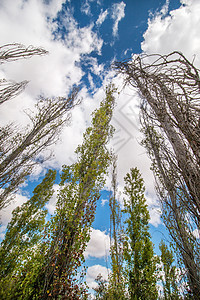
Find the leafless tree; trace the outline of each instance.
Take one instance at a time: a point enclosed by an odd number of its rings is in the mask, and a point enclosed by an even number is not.
[[[70,117],[69,111],[78,103],[77,98],[78,89],[74,89],[68,98],[63,98],[59,97],[54,99],[44,99],[37,103],[36,106],[37,112],[29,116],[33,124],[26,129],[24,134],[15,130],[13,132],[13,127],[9,126],[5,127],[1,131],[0,162],[0,188],[2,189],[0,195],[0,210],[10,201],[8,195],[16,190],[19,186],[31,172],[35,164],[42,163],[38,157],[38,154],[55,142],[59,135],[61,129],[66,122],[69,121]]]
[[[12,193],[16,191],[19,186],[32,171],[35,164],[41,163],[41,160],[44,160],[44,155],[40,160],[39,154],[50,145],[56,141],[63,126],[70,118],[69,111],[78,103],[77,98],[78,89],[74,88],[68,97],[58,97],[51,99],[40,99],[35,106],[35,112],[29,113],[28,115],[32,123],[26,128],[20,129],[12,124],[8,124],[7,126],[0,128],[0,209],[1,209],[10,203]],[[0,47],[0,63],[8,61],[14,61],[21,58],[28,58],[34,55],[42,55],[48,53],[47,51],[41,48],[35,48],[31,46],[27,47],[19,44],[10,44]],[[24,81],[20,83],[14,83],[3,80],[0,83],[0,104],[1,104],[22,92],[28,81]]]
[[[160,130],[155,123],[153,123],[143,111],[142,120],[143,118],[143,129],[145,137],[143,140],[143,144],[146,148],[149,155],[152,161],[152,167],[156,180],[156,190],[160,200],[162,211],[162,217],[167,228],[172,238],[176,245],[177,253],[182,263],[184,263],[187,273],[187,277],[192,291],[197,300],[200,287],[200,255],[199,257],[200,249],[200,241],[194,233],[199,231],[199,216],[193,205],[191,203],[191,196],[177,166],[176,158],[170,146],[167,142],[167,138],[165,137],[165,133]]]
[[[157,191],[161,202],[163,218],[166,225],[172,237],[175,242],[187,270],[188,280],[195,299],[198,299],[200,288],[200,270],[199,266],[200,258],[200,246],[199,239],[194,236],[194,231],[198,232],[200,229],[200,83],[199,70],[195,67],[193,63],[189,62],[183,54],[176,51],[168,55],[139,55],[135,56],[129,61],[117,63],[114,66],[118,72],[124,76],[125,84],[131,85],[137,89],[141,98],[141,121],[145,135],[143,143],[146,147],[152,161],[152,166],[157,182]]]

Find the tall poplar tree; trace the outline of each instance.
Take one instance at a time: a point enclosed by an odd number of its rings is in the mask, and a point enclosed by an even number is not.
[[[127,265],[128,285],[129,294],[131,300],[135,300],[139,299],[144,300],[156,300],[158,296],[156,285],[157,278],[156,273],[156,259],[153,250],[153,245],[150,239],[149,228],[148,221],[149,223],[150,218],[144,194],[145,189],[144,186],[144,182],[137,168],[132,168],[125,178],[124,177],[125,183],[124,193],[127,197],[124,201],[124,207],[123,211],[127,216],[125,223],[127,224],[126,233],[127,238],[124,251],[124,258]]]
[[[117,298],[120,300],[126,299],[127,295],[125,285],[124,270],[123,245],[124,235],[122,223],[122,214],[119,202],[117,198],[117,157],[113,155],[112,164],[112,194],[109,199],[110,215],[110,240],[111,248],[110,246],[111,266],[111,272],[109,276],[109,281],[107,295],[108,299],[113,299]]]
[[[45,274],[45,278],[42,297],[46,299],[51,295],[54,297],[61,295],[67,299],[79,299],[81,292],[76,282],[77,275],[77,271],[81,264],[84,260],[83,253],[90,238],[90,229],[95,215],[96,203],[100,196],[100,191],[103,187],[105,182],[105,175],[110,162],[110,154],[106,146],[114,130],[110,124],[114,106],[114,98],[113,94],[115,90],[111,84],[106,90],[106,98],[101,102],[100,107],[93,114],[92,125],[86,131],[83,137],[83,143],[76,149],[77,158],[77,162],[70,167],[64,167],[63,170],[60,192],[58,198],[56,213],[51,222],[52,232],[52,241],[47,256],[48,261],[44,270]]]
[[[18,207],[13,211],[11,220],[7,227],[6,235],[1,245],[0,250],[0,299],[18,299],[18,297],[16,290],[19,283],[21,284],[23,280],[21,280],[27,271],[27,276],[31,276],[26,267],[34,256],[37,248],[40,244],[45,223],[45,219],[47,214],[47,210],[45,207],[53,193],[53,185],[55,181],[56,171],[49,170],[41,183],[34,189],[32,197],[20,207]]]

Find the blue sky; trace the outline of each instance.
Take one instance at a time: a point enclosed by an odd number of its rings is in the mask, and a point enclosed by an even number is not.
[[[150,229],[156,252],[158,252],[158,244],[161,238],[168,239],[167,233],[160,218],[158,201],[154,189],[154,181],[150,168],[150,162],[145,152],[139,143],[142,138],[139,128],[139,99],[136,91],[129,87],[123,88],[123,80],[109,68],[113,61],[130,58],[132,54],[136,54],[144,52],[165,54],[177,50],[182,51],[188,59],[192,60],[195,54],[195,62],[199,67],[200,39],[199,33],[200,23],[200,0],[127,0],[121,1],[95,0],[14,0],[0,0],[0,41],[1,45],[8,43],[17,42],[27,45],[41,46],[49,51],[49,55],[42,57],[34,57],[29,60],[23,60],[3,65],[0,69],[0,78],[5,78],[17,81],[29,80],[29,84],[23,94],[2,105],[0,113],[0,126],[4,125],[11,121],[18,123],[22,128],[30,122],[23,110],[28,109],[34,109],[35,100],[42,94],[47,97],[58,96],[66,96],[74,84],[81,87],[80,91],[81,105],[72,111],[71,125],[62,130],[59,142],[51,147],[54,153],[54,159],[36,168],[28,183],[20,189],[16,196],[15,202],[1,213],[2,225],[0,231],[0,237],[4,235],[6,226],[11,216],[12,209],[26,201],[35,185],[49,167],[60,169],[63,164],[70,164],[76,160],[74,151],[81,142],[83,133],[91,121],[91,112],[97,107],[104,96],[105,86],[112,80],[120,92],[116,97],[116,106],[112,123],[117,130],[110,144],[118,156],[118,189],[122,194],[123,188],[123,178],[131,167],[138,167],[145,181],[146,191],[146,196],[151,218]],[[110,180],[108,176],[102,197],[98,204],[96,217],[92,231],[91,240],[87,250],[88,266],[87,280],[91,287],[94,286],[94,280],[100,271],[105,278],[107,275],[105,255],[108,251],[109,238],[108,234],[109,218],[108,204],[105,200],[109,198]],[[51,215],[55,209],[55,194],[47,207]],[[122,202],[123,195],[119,196],[119,201]],[[55,191],[59,186],[55,185]]]

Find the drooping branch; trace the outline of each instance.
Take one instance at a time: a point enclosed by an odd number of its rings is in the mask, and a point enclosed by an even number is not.
[[[182,133],[187,140],[197,160],[197,163],[200,164],[200,130],[199,126],[200,118],[200,71],[193,64],[188,61],[182,53],[178,52],[174,52],[166,56],[158,55],[149,55],[134,56],[132,61],[115,63],[114,66],[119,73],[124,75],[126,84],[130,84],[137,88],[142,98],[149,103],[155,115],[161,119],[166,112],[170,117],[171,121]]]
[[[48,51],[40,47],[28,46],[27,47],[21,44],[17,43],[10,43],[12,44],[8,44],[1,46],[0,47],[0,65],[11,61],[15,61],[21,59],[25,59],[30,58],[34,56],[39,56],[48,54]],[[4,79],[0,79],[0,105],[21,93],[25,88],[28,83],[29,82],[25,80],[23,81],[18,83],[8,80]]]
[[[28,83],[26,80],[19,83],[17,83],[9,81],[4,80],[0,80],[0,105],[5,102],[9,100],[14,97],[15,97],[23,91]]]
[[[0,47],[0,64],[2,64],[6,62],[19,60],[20,59],[29,58],[36,55],[44,55],[48,54],[48,51],[41,47],[35,47],[31,45],[27,46],[27,47],[22,44],[18,43],[11,43],[1,46]]]

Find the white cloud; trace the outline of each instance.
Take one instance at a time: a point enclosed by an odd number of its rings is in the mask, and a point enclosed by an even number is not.
[[[150,215],[150,224],[154,225],[156,227],[162,223],[161,218],[161,209],[159,203],[157,199],[157,197],[155,197],[155,194],[151,195],[147,193],[145,196],[147,203]]]
[[[101,274],[103,279],[104,280],[108,280],[108,276],[110,271],[111,270],[101,265],[94,265],[90,267],[88,267],[86,275],[86,281],[90,289],[97,287],[97,282],[96,284],[95,280],[99,274]]]
[[[123,91],[123,80],[118,76],[114,78],[114,82],[121,94],[117,98],[117,104],[115,108],[113,122],[116,132],[111,144],[118,156],[118,178],[120,191],[123,191],[124,182],[123,178],[132,167],[137,167],[140,171],[144,180],[147,193],[147,201],[151,218],[150,223],[156,227],[161,223],[160,216],[160,210],[158,201],[154,189],[154,179],[150,168],[151,162],[147,156],[146,151],[140,144],[142,137],[139,124],[139,98],[137,92],[133,88],[126,86]],[[167,15],[168,7],[168,0],[161,11],[149,20],[148,28],[144,35],[144,41],[142,44],[143,51],[150,53],[168,53],[175,50],[181,51],[191,59],[193,55],[200,53],[200,40],[199,33],[200,21],[199,17],[200,11],[200,1],[184,1],[186,7],[182,6],[178,9],[170,12],[170,15]],[[108,180],[107,182],[107,188],[111,187]],[[198,56],[195,61],[198,65]]]
[[[90,89],[94,90],[95,88],[95,86],[92,75],[90,74],[92,73],[88,73],[88,80],[90,85]]]
[[[102,25],[102,24],[105,20],[108,14],[108,10],[107,9],[104,11],[102,10],[96,22],[96,23],[98,26]]]
[[[150,167],[151,163],[149,158],[147,156],[145,148],[140,145],[142,138],[142,133],[140,132],[139,117],[139,104],[140,100],[136,90],[131,87],[127,86],[123,89],[124,85],[122,78],[119,76],[112,79],[119,92],[122,92],[118,95],[116,95],[116,105],[113,118],[112,123],[116,129],[113,139],[111,141],[111,147],[113,147],[118,157],[118,163],[117,172],[118,176],[119,186],[124,187],[124,177],[128,171],[129,172],[131,168],[137,167],[140,171],[145,182],[146,189],[150,194],[154,194],[154,181]],[[120,189],[123,191],[123,188]]]
[[[49,3],[44,6],[44,11],[46,8],[46,12],[51,18],[55,18],[58,12],[62,9],[62,5],[67,1],[65,0],[50,0]]]
[[[126,5],[123,1],[119,3],[114,3],[112,6],[112,19],[114,19],[113,32],[113,36],[116,37],[118,33],[118,25],[121,20],[125,17],[125,7]]]
[[[2,230],[1,228],[1,233],[5,230],[8,223],[11,220],[12,216],[12,212],[17,206],[21,206],[24,203],[28,201],[28,198],[25,196],[19,193],[16,193],[13,198],[13,199],[9,205],[5,208],[3,208],[0,212],[0,218],[1,224]]]
[[[2,239],[3,240],[5,236],[6,225],[1,225],[0,228],[0,239]]]
[[[103,199],[102,198],[101,203],[102,208],[105,204],[106,203],[109,201],[107,199]]]
[[[193,235],[196,239],[200,239],[200,233],[199,229],[195,229],[192,233]]]
[[[91,16],[91,11],[89,1],[87,0],[84,1],[86,2],[82,3],[81,8],[81,12],[89,16],[90,14]]]
[[[166,2],[163,6],[160,12],[162,15],[166,15],[168,13],[169,7],[169,0],[166,0]]]
[[[47,204],[45,205],[47,206],[45,206],[49,213],[49,214],[53,215],[55,211],[56,207],[57,199],[58,192],[59,190],[59,186],[58,184],[54,184],[53,188],[54,190],[54,192],[51,198]]]
[[[200,19],[199,17],[200,13],[200,2],[197,0],[188,1],[190,0],[184,0],[179,8],[170,12],[169,11],[169,15],[165,15],[165,11],[161,11],[148,21],[148,28],[144,35],[144,41],[141,46],[143,51],[147,53],[155,53],[166,54],[171,52],[175,50],[181,51],[189,60],[192,60],[194,55],[196,55],[195,64],[200,67],[200,59],[199,55],[200,51],[200,35],[199,37]]]
[[[84,59],[84,65],[88,66],[86,67],[90,66],[90,71],[96,75],[100,77],[100,79],[104,80],[103,79],[104,71],[104,64],[99,64],[97,60],[97,58],[93,57],[86,57],[88,58]]]
[[[95,258],[105,257],[109,255],[110,243],[110,239],[109,235],[105,234],[106,233],[92,228],[91,231],[91,237],[86,249],[84,255],[86,258],[91,257],[97,257]]]

